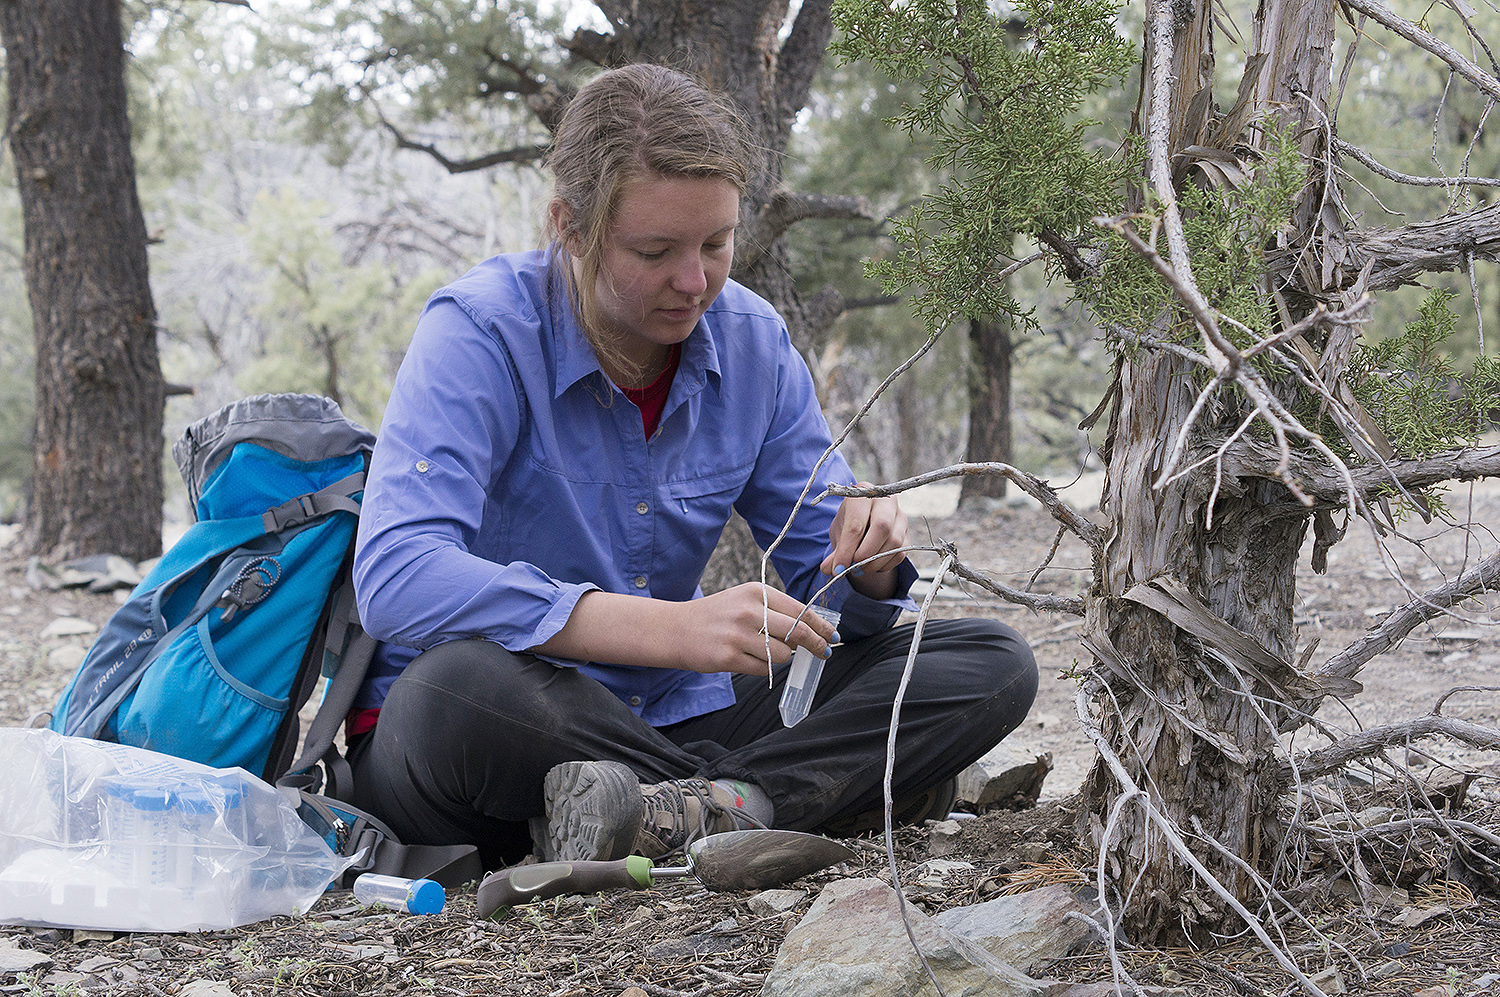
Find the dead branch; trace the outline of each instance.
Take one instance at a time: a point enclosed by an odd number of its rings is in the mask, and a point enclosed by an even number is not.
[[[1397,15],[1375,0],[1343,0],[1345,5],[1374,20],[1401,37],[1436,56],[1491,99],[1500,100],[1500,81],[1447,44],[1415,24]]]
[[[452,174],[472,172],[507,163],[528,163],[540,159],[551,146],[545,145],[530,145],[511,148],[468,159],[454,160],[443,153],[432,144],[418,142],[410,138],[390,121],[377,108],[377,116],[400,149],[423,152]]]
[[[736,268],[745,269],[760,261],[773,244],[795,223],[809,219],[850,219],[875,220],[874,210],[866,197],[792,192],[783,190],[776,193],[771,200],[746,227],[745,236],[738,244]]]
[[[1500,258],[1500,204],[1491,204],[1473,210],[1416,223],[1396,229],[1346,232],[1342,236],[1354,253],[1355,259],[1370,267],[1365,288],[1372,291],[1388,290],[1418,281],[1423,274],[1435,272],[1454,272],[1464,268],[1468,254],[1490,261]],[[1359,277],[1345,269],[1338,290],[1351,288]]]
[[[1101,556],[1106,538],[1104,530],[1072,509],[1048,483],[1011,465],[1000,462],[965,462],[933,470],[914,477],[883,485],[830,487],[826,493],[842,496],[880,497],[895,494],[943,479],[965,475],[996,475],[1005,477],[1043,505],[1055,519],[1088,544],[1096,559]]]
[[[1408,721],[1374,727],[1349,735],[1330,747],[1301,754],[1294,763],[1304,779],[1313,778],[1335,772],[1351,762],[1374,755],[1387,748],[1401,745],[1413,740],[1434,736],[1447,737],[1484,750],[1500,750],[1500,729],[1437,714],[1428,714]],[[1290,781],[1290,764],[1282,764],[1281,775]]]
[[[1317,671],[1317,675],[1352,677],[1370,660],[1395,646],[1419,624],[1445,613],[1452,607],[1476,594],[1500,587],[1500,552],[1491,555],[1450,583],[1418,596],[1394,611],[1375,629],[1328,659]]]
[[[1416,186],[1438,186],[1451,188],[1458,186],[1500,186],[1500,178],[1488,178],[1463,175],[1456,177],[1447,177],[1417,176],[1401,173],[1383,165],[1362,149],[1342,139],[1336,137],[1331,141],[1334,149],[1350,156],[1376,173],[1388,179],[1404,184]]]
[[[997,581],[987,574],[970,568],[962,562],[954,561],[949,570],[953,574],[975,584],[1008,601],[1023,605],[1035,611],[1068,613],[1080,617],[1085,615],[1085,604],[1083,598],[1036,593],[1017,589]]]
[[[888,732],[883,782],[884,832],[885,848],[900,913],[912,946],[940,997],[947,997],[918,942],[907,911],[907,905],[896,860],[893,827],[894,798],[893,793],[893,779],[895,763],[895,749],[901,707],[906,689],[913,671],[922,635],[934,598],[955,558],[950,547],[937,570],[936,577],[921,606],[910,643],[907,659],[894,698]]]
[[[1350,470],[1349,474],[1356,492],[1363,498],[1373,498],[1395,486],[1412,491],[1449,481],[1469,481],[1485,477],[1500,476],[1500,447],[1456,449],[1421,459],[1391,459],[1383,466],[1364,465]],[[1300,488],[1321,501],[1342,504],[1346,498],[1348,482],[1326,466],[1294,455],[1291,468]],[[1242,439],[1225,457],[1225,472],[1233,476],[1275,478],[1275,459],[1264,444]]]

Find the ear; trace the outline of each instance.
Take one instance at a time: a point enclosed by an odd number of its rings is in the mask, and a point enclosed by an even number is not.
[[[564,249],[571,255],[578,257],[581,248],[577,234],[572,230],[573,222],[573,211],[560,199],[555,197],[549,202],[548,211],[552,229],[557,235]]]

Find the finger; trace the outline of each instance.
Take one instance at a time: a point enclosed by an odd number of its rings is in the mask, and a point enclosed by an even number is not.
[[[855,564],[877,556],[882,552],[904,547],[909,540],[909,521],[894,499],[877,500],[872,507],[867,529],[854,555]],[[899,564],[903,555],[892,555],[863,565],[866,570],[881,572],[891,570]]]
[[[830,529],[831,552],[824,562],[824,571],[832,576],[858,561],[857,553],[867,531],[872,503],[869,499],[852,497],[844,499]]]

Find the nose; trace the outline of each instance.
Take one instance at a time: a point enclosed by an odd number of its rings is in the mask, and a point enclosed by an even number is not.
[[[673,289],[693,297],[703,294],[707,287],[706,269],[700,254],[685,254],[682,261],[674,272],[672,282]]]

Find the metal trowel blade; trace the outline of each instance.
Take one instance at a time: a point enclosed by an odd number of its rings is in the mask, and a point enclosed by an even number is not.
[[[855,859],[857,854],[845,844],[817,835],[786,830],[766,829],[751,829],[712,834],[689,845],[689,863],[693,873],[706,887],[714,891],[759,890],[774,888],[838,863]]]

